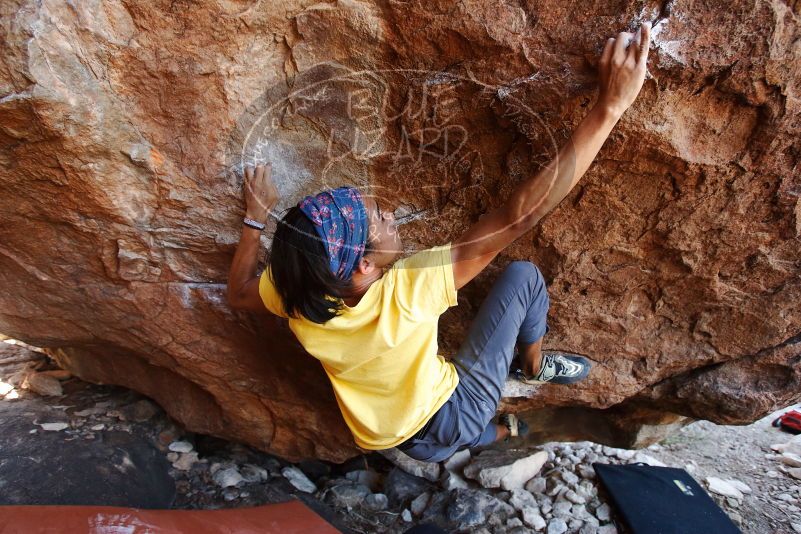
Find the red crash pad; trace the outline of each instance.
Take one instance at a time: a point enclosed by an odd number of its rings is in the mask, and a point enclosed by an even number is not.
[[[217,534],[221,533],[252,534],[276,533],[287,534],[331,534],[340,532],[298,500],[284,503],[267,505],[257,507],[220,510],[151,510],[116,507],[92,506],[0,506],[0,534],[41,533],[143,534]]]

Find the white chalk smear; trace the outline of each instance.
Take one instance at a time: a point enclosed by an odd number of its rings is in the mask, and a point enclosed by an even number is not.
[[[280,201],[277,208],[280,212],[284,207],[296,202],[315,180],[313,175],[302,162],[296,150],[291,144],[272,139],[258,139],[247,156],[246,163],[254,165],[270,163],[272,171],[272,178],[278,190]]]
[[[671,19],[675,19],[682,20],[682,16],[673,8],[668,17],[661,18],[651,27],[651,47],[658,52],[662,52],[668,56],[673,60],[681,64],[686,64],[686,57],[683,51],[684,43],[682,40],[670,40],[664,39],[662,35],[665,31]],[[660,14],[659,9],[652,7],[643,9],[640,14],[636,16],[632,22],[632,27],[636,28],[645,21],[654,21]]]
[[[128,513],[112,514],[107,514],[99,513],[88,520],[90,531],[95,534],[152,534],[161,530],[158,526],[152,525],[141,520]]]

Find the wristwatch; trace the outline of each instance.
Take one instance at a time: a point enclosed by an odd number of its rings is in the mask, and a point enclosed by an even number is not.
[[[244,225],[245,225],[251,228],[256,229],[260,231],[264,230],[265,226],[265,224],[259,222],[249,218],[245,217],[243,221]]]

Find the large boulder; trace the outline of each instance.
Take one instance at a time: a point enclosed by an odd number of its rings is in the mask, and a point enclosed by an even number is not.
[[[743,424],[801,398],[801,177],[801,93],[801,33],[797,5],[785,2],[622,2],[614,10],[602,3],[577,7],[554,1],[382,2],[233,1],[177,2],[9,0],[2,3],[0,97],[0,332],[49,349],[62,365],[86,380],[125,385],[152,397],[187,428],[245,442],[292,459],[315,456],[339,461],[357,452],[319,363],[304,353],[284,324],[275,318],[232,312],[225,303],[225,281],[243,217],[241,164],[269,159],[286,207],[307,191],[348,182],[371,188],[410,222],[401,229],[410,251],[451,240],[553,156],[596,97],[596,59],[607,37],[647,19],[656,22],[648,78],[637,102],[623,117],[585,178],[556,211],[501,255],[490,270],[460,293],[460,304],[441,321],[442,349],[452,353],[498,269],[515,258],[535,261],[549,282],[552,306],[546,347],[586,355],[596,363],[589,380],[572,387],[508,388],[504,406],[550,423],[536,438],[594,439],[617,446],[647,443],[691,417]]]

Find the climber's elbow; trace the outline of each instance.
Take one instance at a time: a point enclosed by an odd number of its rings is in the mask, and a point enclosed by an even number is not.
[[[233,309],[242,309],[244,306],[244,301],[243,297],[241,293],[241,289],[228,284],[227,289],[226,296],[229,307]]]

